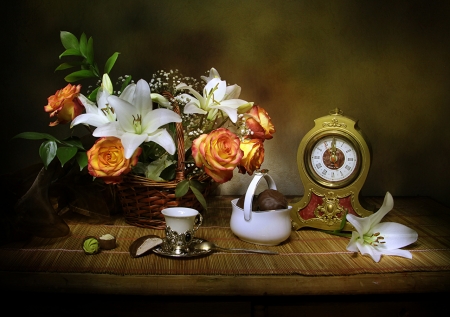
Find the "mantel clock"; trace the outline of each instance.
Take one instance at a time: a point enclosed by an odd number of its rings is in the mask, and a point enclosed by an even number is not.
[[[312,227],[327,230],[335,230],[339,228],[343,217],[348,213],[363,217],[370,215],[372,211],[363,207],[360,201],[360,191],[366,179],[371,162],[371,149],[368,141],[359,128],[357,122],[348,117],[344,116],[342,111],[336,108],[326,116],[316,119],[314,126],[302,139],[298,149],[297,160],[301,180],[304,186],[305,194],[299,202],[292,203],[291,216],[293,229],[296,230],[302,227]],[[352,226],[348,222],[343,230],[351,230]]]

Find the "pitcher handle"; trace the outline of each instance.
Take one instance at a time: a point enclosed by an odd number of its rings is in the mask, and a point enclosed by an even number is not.
[[[256,171],[254,177],[250,183],[245,196],[244,203],[244,217],[246,221],[250,221],[251,219],[252,207],[253,197],[258,184],[259,184],[260,180],[264,177],[268,185],[269,189],[273,189],[276,190],[277,188],[275,183],[272,177],[265,171]]]

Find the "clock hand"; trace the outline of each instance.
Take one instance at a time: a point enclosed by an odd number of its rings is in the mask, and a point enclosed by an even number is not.
[[[336,163],[337,159],[336,152],[336,140],[334,137],[331,144],[331,154],[330,159],[332,163]]]

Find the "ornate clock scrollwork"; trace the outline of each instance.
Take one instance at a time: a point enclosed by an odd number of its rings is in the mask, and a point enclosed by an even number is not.
[[[322,124],[324,128],[325,127],[340,127],[345,128],[348,126],[344,123],[340,123],[336,118],[334,118],[330,121],[332,122],[325,122]]]
[[[323,204],[316,207],[314,211],[315,217],[330,226],[334,225],[338,223],[340,224],[344,215],[348,213],[348,209],[345,208],[339,204],[339,200],[336,196],[334,192],[329,192],[324,196]]]

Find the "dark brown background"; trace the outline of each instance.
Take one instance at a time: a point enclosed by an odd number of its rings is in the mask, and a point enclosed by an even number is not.
[[[59,30],[70,31],[78,37],[84,32],[94,38],[97,59],[101,66],[110,54],[118,50],[121,54],[111,75],[113,79],[128,73],[136,79],[149,79],[156,70],[177,68],[186,75],[198,77],[213,66],[229,84],[238,83],[242,88],[241,98],[260,104],[268,110],[277,129],[274,139],[266,143],[266,159],[263,167],[269,169],[279,188],[285,195],[302,195],[303,189],[297,170],[296,153],[300,140],[313,125],[313,120],[340,106],[348,116],[359,119],[360,125],[371,141],[374,153],[373,162],[363,193],[367,195],[384,195],[388,190],[395,196],[430,196],[448,205],[450,118],[450,68],[450,1],[312,1],[250,1],[240,0],[206,1],[84,1],[10,1],[9,8],[3,8],[2,79],[1,133],[2,139],[2,155],[1,174],[13,171],[38,161],[38,141],[10,140],[15,134],[25,131],[56,133],[60,138],[68,134],[68,126],[48,128],[49,117],[43,110],[47,97],[66,85],[63,78],[66,73],[54,73],[62,48],[59,38]],[[232,181],[221,186],[220,194],[242,194],[252,177],[237,175]]]

